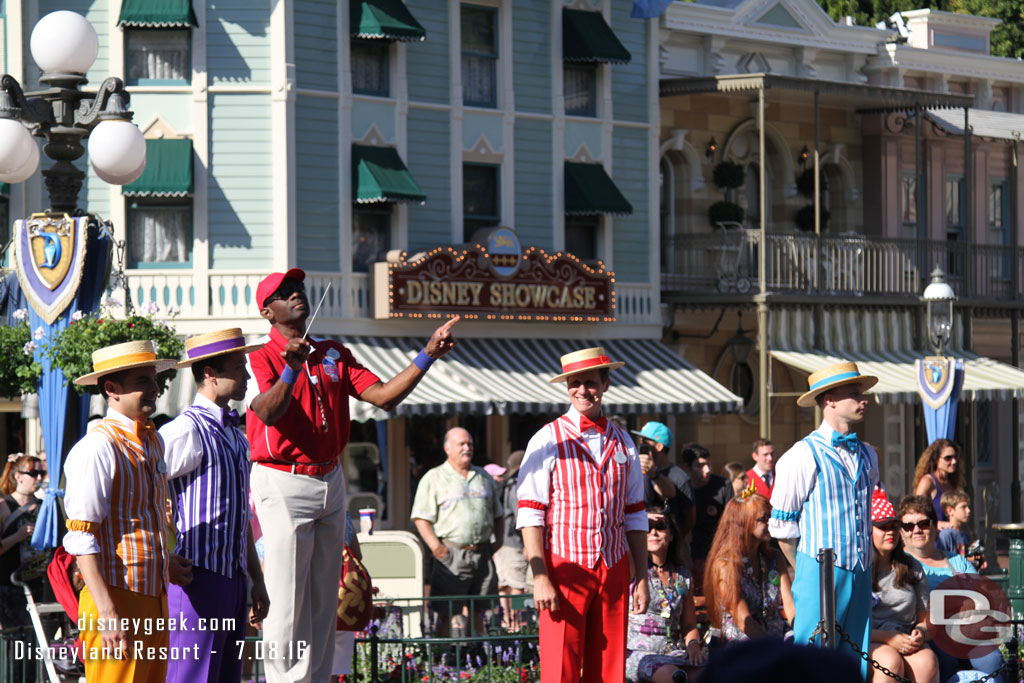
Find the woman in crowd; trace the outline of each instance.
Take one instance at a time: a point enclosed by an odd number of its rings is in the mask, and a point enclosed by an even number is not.
[[[43,465],[37,457],[17,453],[9,456],[0,479],[0,491],[3,495],[0,505],[0,625],[4,628],[27,625],[29,621],[23,589],[11,583],[11,573],[17,571],[20,579],[28,583],[33,589],[34,596],[41,600],[43,580],[49,553],[34,550],[30,544],[39,504],[34,494],[44,473]]]
[[[734,496],[739,496],[748,485],[747,469],[741,464],[737,462],[729,462],[723,469],[722,475],[731,483]]]
[[[682,551],[680,545],[683,541],[675,526],[673,514],[666,514],[665,507],[648,507],[649,530],[647,540],[649,559],[648,576],[640,578],[649,582],[650,602],[646,614],[630,614],[628,626],[626,674],[629,681],[660,683],[671,683],[687,680],[687,670],[692,680],[697,672],[693,667],[704,665],[705,656],[699,641],[693,595],[691,574],[681,565]]]
[[[946,579],[956,574],[976,574],[978,570],[962,555],[944,553],[935,546],[938,524],[936,512],[930,500],[924,496],[914,495],[903,498],[897,510],[897,517],[901,524],[901,539],[908,553],[918,560],[923,570],[930,592],[934,590]],[[960,659],[944,650],[933,642],[929,642],[939,661],[940,680],[945,681],[959,670],[972,669],[988,674],[999,668],[1003,662],[999,649],[985,655],[966,659]],[[1001,683],[1004,679],[1001,675],[992,679],[997,683]]]
[[[935,510],[938,521],[942,523],[942,528],[946,527],[948,521],[940,501],[943,492],[953,490],[963,490],[963,472],[960,466],[962,454],[960,446],[947,439],[937,439],[924,450],[916,466],[913,486],[914,495],[925,496],[930,499]]]
[[[900,525],[892,506],[882,489],[874,492],[872,505],[873,543],[875,551],[873,562],[873,604],[871,622],[871,657],[895,673],[921,683],[937,683],[939,670],[936,655],[927,645],[927,630],[926,626],[928,587],[921,564],[905,552],[900,535]],[[871,668],[869,681],[888,681],[887,677]]]
[[[729,501],[725,507],[708,557],[705,581],[705,596],[717,596],[717,600],[707,600],[710,625],[720,628],[725,642],[768,636],[784,637],[795,613],[789,576],[784,559],[770,544],[768,525],[771,510],[769,502],[750,487]]]

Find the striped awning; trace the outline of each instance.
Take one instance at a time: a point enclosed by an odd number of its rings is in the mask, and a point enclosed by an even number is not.
[[[406,398],[390,416],[467,413],[504,415],[538,413],[559,413],[567,408],[565,386],[547,382],[559,372],[558,360],[561,355],[588,345],[602,345],[613,359],[625,361],[627,365],[613,373],[612,385],[604,400],[605,412],[622,414],[693,413],[707,414],[739,411],[743,400],[655,340],[611,340],[603,341],[511,339],[496,339],[460,339],[452,354],[434,365],[410,396]],[[344,337],[342,341],[359,361],[382,377],[391,377],[406,367],[423,345],[422,338]],[[352,400],[352,415],[354,420],[385,419],[388,415],[367,404]]]
[[[877,402],[885,404],[914,403],[919,401],[915,371],[915,360],[923,358],[926,354],[904,351],[857,353],[844,353],[842,357],[805,351],[774,351],[770,354],[780,362],[809,374],[844,360],[856,361],[860,373],[879,377],[879,383],[869,392],[877,397]],[[961,351],[954,356],[964,359],[964,383],[961,394],[962,400],[1005,400],[1024,396],[1024,371],[992,359]]]

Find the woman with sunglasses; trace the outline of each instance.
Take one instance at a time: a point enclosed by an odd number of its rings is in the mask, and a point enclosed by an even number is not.
[[[960,466],[962,455],[961,447],[949,439],[937,439],[928,446],[920,457],[915,470],[913,490],[915,495],[924,496],[930,499],[935,510],[940,529],[948,527],[948,521],[940,501],[942,494],[947,491],[963,489],[963,472]]]
[[[767,499],[755,493],[752,485],[727,503],[720,520],[706,564],[705,596],[717,596],[717,600],[707,600],[710,625],[721,629],[723,640],[727,642],[767,636],[784,637],[795,614],[789,574],[785,562],[780,553],[772,548],[768,529],[771,507]]]
[[[628,627],[626,672],[627,680],[657,683],[676,683],[687,681],[687,672],[694,679],[696,671],[691,667],[702,666],[705,662],[705,656],[700,644],[697,627],[691,574],[682,566],[682,537],[677,532],[673,517],[663,506],[647,508],[649,527],[647,539],[649,566],[647,578],[650,598],[647,612],[639,615],[630,613]]]
[[[19,453],[8,456],[0,481],[0,491],[2,495],[0,529],[0,626],[5,628],[30,624],[23,589],[11,583],[11,573],[18,570],[21,579],[29,583],[38,599],[42,597],[42,587],[48,553],[34,550],[30,543],[40,502],[34,496],[44,472],[43,466],[39,458]]]
[[[948,554],[935,547],[938,527],[938,519],[934,508],[927,497],[914,495],[903,498],[897,509],[897,518],[900,522],[901,539],[908,553],[920,562],[930,592],[935,590],[942,582],[956,574],[977,573],[976,569],[965,557],[958,554]],[[980,671],[986,675],[998,669],[1004,663],[999,649],[982,656],[969,659],[960,659],[944,651],[932,641],[928,643],[938,657],[940,680],[945,681],[957,672],[966,668]],[[1001,675],[992,679],[997,683],[1004,681]]]
[[[929,589],[920,563],[905,552],[900,535],[900,525],[892,505],[882,489],[876,489],[872,501],[873,543],[874,548],[872,589],[874,601],[871,619],[871,657],[895,673],[920,683],[937,683],[939,670],[936,654],[926,645],[927,637],[926,619]],[[880,681],[889,679],[871,668],[869,680]]]

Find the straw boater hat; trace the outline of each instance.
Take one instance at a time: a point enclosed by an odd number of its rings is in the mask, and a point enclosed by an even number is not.
[[[593,347],[574,352],[561,356],[562,373],[549,380],[549,382],[554,383],[562,381],[570,375],[594,369],[607,368],[611,370],[624,366],[625,362],[612,362],[602,347]]]
[[[186,358],[177,364],[177,368],[186,368],[199,361],[219,355],[241,351],[247,353],[260,348],[264,344],[246,344],[240,328],[230,328],[209,333],[197,335],[186,340]]]
[[[74,379],[75,384],[86,386],[96,385],[99,378],[112,373],[131,368],[147,366],[153,366],[158,373],[177,367],[177,359],[158,359],[156,354],[157,346],[152,340],[141,340],[121,343],[102,348],[92,353],[93,372]]]
[[[846,384],[857,383],[861,385],[861,391],[867,391],[878,382],[878,377],[860,374],[855,362],[841,362],[813,373],[808,378],[809,390],[798,398],[797,405],[803,407],[813,407],[817,396],[829,390]]]

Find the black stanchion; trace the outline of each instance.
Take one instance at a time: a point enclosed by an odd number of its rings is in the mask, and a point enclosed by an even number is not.
[[[1013,682],[1020,681],[1019,672],[1019,660],[1018,653],[1019,643],[1015,634],[1007,643],[1008,655],[1008,659],[1006,663],[1006,667],[1007,673],[1006,680]]]
[[[820,610],[822,638],[822,646],[831,649],[835,649],[837,645],[836,638],[836,625],[834,575],[834,550],[830,548],[824,548],[819,550],[817,557],[819,566]]]
[[[378,648],[379,644],[378,631],[378,626],[374,625],[371,628],[370,644],[371,646],[371,679],[372,683],[378,683],[379,679],[379,675]]]

